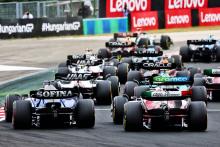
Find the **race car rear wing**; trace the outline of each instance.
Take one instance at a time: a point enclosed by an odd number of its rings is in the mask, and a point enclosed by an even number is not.
[[[30,96],[34,98],[41,99],[62,99],[71,98],[77,96],[78,96],[78,91],[77,91],[73,89],[54,90],[45,90],[39,89],[41,90],[36,90],[30,91]]]
[[[70,73],[66,74],[56,73],[55,75],[55,79],[58,80],[63,80],[70,81],[79,80],[77,81],[82,80],[90,80],[95,78],[96,76],[94,74],[90,73]]]
[[[125,43],[121,43],[123,42],[114,41],[116,42],[106,42],[105,46],[106,44],[106,47],[117,48],[124,48],[129,47],[133,47],[137,44],[134,42],[129,43],[131,44]]]
[[[188,46],[191,45],[209,45],[216,44],[217,40],[187,40],[187,44]]]
[[[138,37],[138,33],[114,33],[114,39],[116,40],[118,38],[133,37]]]
[[[142,93],[142,98],[145,99],[155,101],[170,100],[182,100],[187,98],[190,97],[191,94],[190,91],[146,91]]]
[[[188,85],[190,84],[191,86],[192,82],[193,81],[190,81],[189,77],[170,77],[156,76],[157,77],[153,77],[153,85]]]
[[[149,70],[153,70],[166,69],[172,69],[177,67],[173,67],[175,66],[171,63],[166,64],[162,63],[157,62],[159,63],[157,63],[149,62],[147,63],[143,63],[143,69]]]
[[[204,69],[203,72],[204,75],[215,77],[220,77],[220,69]]]

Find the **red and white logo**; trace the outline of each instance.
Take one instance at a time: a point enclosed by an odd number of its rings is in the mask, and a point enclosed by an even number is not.
[[[202,26],[218,25],[220,25],[220,8],[208,8],[206,9],[199,9],[199,25]]]
[[[144,31],[155,29],[158,29],[158,15],[157,11],[151,11],[149,12],[135,12],[131,13],[131,31],[135,32],[136,31],[138,30],[136,29],[141,29],[139,30]]]
[[[177,28],[186,27],[190,27],[192,26],[191,15],[191,10],[169,10],[171,11],[166,11],[165,14],[165,27],[168,28]]]
[[[129,11],[132,12],[143,12],[150,11],[151,7],[151,0],[107,0],[106,3],[106,17],[122,17],[123,15],[123,10],[125,6],[126,5]]]
[[[183,9],[193,9],[202,8],[206,8],[208,4],[208,0],[165,0],[165,10]]]

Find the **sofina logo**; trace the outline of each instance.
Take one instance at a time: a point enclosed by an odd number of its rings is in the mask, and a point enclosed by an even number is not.
[[[168,77],[156,76],[158,77],[154,77],[153,80],[155,82],[185,82],[189,80],[189,78],[187,77]]]
[[[38,91],[36,95],[38,98],[52,98],[57,97],[55,98],[68,97],[72,97],[73,95],[72,91],[68,90],[70,91]]]

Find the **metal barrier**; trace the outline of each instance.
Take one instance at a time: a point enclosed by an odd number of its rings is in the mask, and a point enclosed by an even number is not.
[[[42,1],[22,2],[14,2],[4,3],[0,3],[0,19],[17,19],[22,18],[23,14],[27,11],[28,11],[32,14],[34,18],[50,17],[63,17],[67,15],[72,16],[77,16],[78,14],[78,12],[84,0],[63,0],[61,1],[56,0],[52,1]],[[91,17],[97,17],[98,15],[98,0],[91,0],[92,6],[93,4],[94,11]]]

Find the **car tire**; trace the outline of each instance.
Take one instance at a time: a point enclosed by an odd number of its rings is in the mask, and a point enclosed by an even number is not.
[[[190,73],[187,71],[177,71],[176,73],[176,77],[190,77]]]
[[[139,85],[135,82],[133,81],[129,81],[127,82],[126,83],[124,89],[124,94],[128,96],[128,97],[130,100],[133,95],[134,97],[134,88]]]
[[[189,112],[188,116],[189,114],[188,126],[190,130],[195,131],[205,131],[207,128],[207,111],[206,106],[204,102],[199,102],[200,101],[196,102],[192,102],[190,103],[188,111]]]
[[[106,48],[102,48],[98,50],[98,54],[97,57],[103,59],[107,58],[111,58],[111,54],[109,50]]]
[[[94,127],[95,123],[95,111],[94,104],[93,100],[89,99],[80,99],[77,105],[76,112],[77,116],[76,114],[76,123],[77,127],[84,128],[90,128]]]
[[[171,44],[172,44],[171,39],[170,37],[166,35],[162,35],[160,41],[160,45],[163,50],[168,50],[169,49]]]
[[[129,64],[127,63],[120,63],[118,66],[118,74],[119,80],[121,84],[125,84],[127,80],[127,75],[129,71]]]
[[[31,102],[29,101],[22,100],[18,100],[13,103],[13,113],[12,120],[13,128],[16,129],[30,129],[32,125],[32,109]]]
[[[100,81],[97,83],[96,92],[96,98],[97,104],[102,105],[109,105],[111,104],[112,94],[111,84],[110,82],[106,80],[107,81]]]
[[[207,100],[207,91],[205,87],[203,86],[192,86],[192,96],[191,101],[201,101],[206,102]]]
[[[130,65],[132,62],[132,58],[130,57],[124,57],[121,62],[122,63],[128,63]]]
[[[65,62],[63,62],[59,64],[58,67],[59,68],[65,68],[66,67],[67,69],[67,63]]]
[[[117,76],[110,76],[107,80],[111,82],[112,96],[113,97],[118,96],[120,91],[120,85],[119,80]]]
[[[143,127],[143,110],[140,102],[131,102],[133,101],[126,103],[124,106],[124,113],[123,124],[125,131],[140,131]]]
[[[148,48],[148,47],[150,44],[150,40],[147,38],[140,38],[140,39],[137,44],[137,47],[140,48]]]
[[[220,47],[217,47],[216,50],[216,61],[220,62]]]
[[[201,73],[201,70],[199,68],[195,68],[193,67],[188,69],[190,73],[190,80],[193,81],[194,77],[195,74],[200,73]]]
[[[128,100],[126,97],[122,96],[116,96],[115,98],[114,96],[113,105],[113,109],[112,114],[113,122],[116,124],[121,124],[123,123],[124,109],[124,104],[129,101]]]
[[[13,102],[18,101],[16,100],[21,100],[21,96],[17,94],[12,94],[14,95],[7,95],[5,101],[5,118],[6,122],[12,122],[13,107]]]
[[[130,71],[128,72],[127,81],[136,81],[140,82],[142,78],[142,76],[140,72],[141,71]]]
[[[141,98],[142,97],[142,93],[145,91],[149,90],[149,87],[147,86],[138,86],[134,88],[134,96],[138,98]]]
[[[182,68],[183,65],[181,56],[177,55],[173,55],[172,54],[171,59],[173,59],[174,62],[173,63],[175,68]]]
[[[107,79],[108,76],[116,76],[116,70],[114,66],[106,66],[105,68],[104,66],[103,73],[103,78],[106,79]]]
[[[184,46],[180,48],[180,53],[179,53],[182,57],[182,61],[185,62],[189,62],[192,56],[190,52],[190,48],[188,46]]]
[[[193,85],[194,86],[205,86],[206,82],[205,79],[201,78],[194,78]]]

